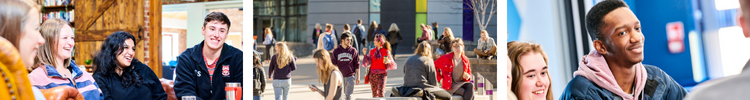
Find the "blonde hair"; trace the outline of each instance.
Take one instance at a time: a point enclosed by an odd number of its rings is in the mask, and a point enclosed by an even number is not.
[[[273,37],[272,30],[271,31],[270,27],[266,27],[264,30],[264,32],[265,34],[263,35],[269,35],[270,33],[271,37]]]
[[[443,32],[446,33],[445,38],[446,36],[449,40],[453,40],[454,39],[452,30],[448,27],[445,27]]]
[[[512,62],[512,80],[511,90],[516,93],[519,93],[520,87],[522,82],[521,78],[524,70],[522,66],[520,66],[520,62],[521,56],[531,52],[540,53],[543,57],[545,63],[548,63],[548,59],[546,55],[541,46],[542,45],[523,42],[512,41],[512,42],[507,43],[508,55],[509,58]],[[553,94],[549,91],[552,91],[552,85],[551,83],[548,87],[547,94],[547,100],[552,100],[553,98]],[[547,77],[549,77],[549,73],[548,72]],[[549,81],[551,81],[551,78],[549,78]]]
[[[314,59],[318,59],[318,61],[322,61],[323,63],[323,65],[318,65],[316,66],[321,66],[324,68],[316,67],[317,70],[316,71],[319,76],[319,82],[321,82],[323,84],[328,84],[328,80],[329,80],[331,75],[331,71],[336,71],[339,69],[333,64],[332,64],[330,56],[328,52],[329,51],[327,51],[323,49],[317,49],[313,51],[313,55]]]
[[[40,32],[42,36],[46,42],[42,45],[40,46],[36,56],[37,56],[35,61],[34,62],[33,66],[29,66],[29,69],[32,70],[40,66],[45,65],[49,65],[57,67],[62,66],[70,66],[70,64],[72,60],[71,58],[65,59],[64,58],[63,64],[58,64],[56,61],[58,60],[55,56],[60,53],[72,53],[70,52],[59,52],[57,51],[59,39],[58,37],[60,36],[61,30],[64,26],[70,26],[69,22],[66,21],[62,19],[53,18],[55,19],[48,19],[44,22],[42,24],[40,28]]]
[[[414,52],[415,55],[421,55],[426,57],[431,58],[431,54],[432,54],[431,50],[432,50],[430,45],[427,41],[423,41],[419,43],[415,51]]]
[[[389,31],[399,31],[399,29],[396,23],[392,23],[389,29]]]
[[[293,54],[290,52],[286,44],[287,43],[281,42],[277,43],[276,42],[276,47],[279,48],[276,61],[279,69],[283,68],[289,64],[294,58]]]

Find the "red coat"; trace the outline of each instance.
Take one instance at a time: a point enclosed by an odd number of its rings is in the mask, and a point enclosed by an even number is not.
[[[437,71],[436,73],[437,79],[438,81],[442,81],[442,88],[448,90],[450,90],[452,85],[452,74],[454,66],[455,65],[453,61],[454,53],[448,53],[438,58],[434,63]],[[469,58],[465,56],[462,56],[463,66],[463,72],[469,73],[469,77],[471,77],[471,70]],[[468,82],[471,81],[471,78],[467,79],[464,79],[464,82]]]

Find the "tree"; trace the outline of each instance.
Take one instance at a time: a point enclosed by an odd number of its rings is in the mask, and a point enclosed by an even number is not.
[[[455,9],[468,10],[472,10],[473,13],[476,20],[480,27],[480,30],[485,30],[486,28],[489,24],[492,18],[497,12],[495,5],[497,4],[497,0],[454,0],[454,2],[461,3],[464,5],[460,7],[451,7]]]

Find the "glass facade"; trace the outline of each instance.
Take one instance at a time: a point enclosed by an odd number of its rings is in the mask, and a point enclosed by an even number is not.
[[[271,27],[276,34],[274,37],[277,41],[298,42],[305,42],[307,36],[305,35],[307,26],[306,27],[307,9],[307,0],[254,0],[254,12],[253,21],[254,19],[253,35],[257,37],[257,42],[261,42],[264,41],[263,29],[267,27]]]

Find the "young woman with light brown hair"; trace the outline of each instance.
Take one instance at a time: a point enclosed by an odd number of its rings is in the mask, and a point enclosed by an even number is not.
[[[545,53],[542,49],[541,45],[524,42],[513,41],[508,43],[507,44],[508,54],[509,58],[512,62],[512,68],[511,72],[512,77],[510,81],[512,82],[511,87],[511,91],[516,94],[519,100],[552,100],[553,96],[551,90],[551,79],[549,75],[547,66],[549,62]]]
[[[296,61],[296,57],[290,52],[286,43],[280,42],[276,44],[275,48],[278,53],[271,58],[268,74],[269,80],[273,80],[273,84],[276,100],[287,100],[288,98],[289,91],[291,84],[291,72],[297,70]]]

